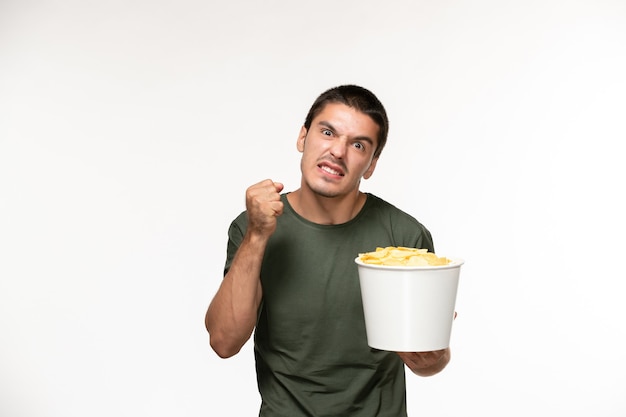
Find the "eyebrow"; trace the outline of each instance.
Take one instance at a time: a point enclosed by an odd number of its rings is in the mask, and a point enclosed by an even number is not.
[[[353,138],[350,139],[364,141],[369,143],[370,145],[374,146],[374,142],[373,139],[368,136],[357,136]],[[336,130],[332,125],[331,123],[322,120],[318,122],[318,125],[321,126],[325,127],[334,132],[336,132]]]

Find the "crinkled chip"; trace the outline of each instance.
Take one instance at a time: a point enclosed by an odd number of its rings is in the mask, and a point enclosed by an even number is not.
[[[359,254],[359,258],[363,263],[379,265],[396,266],[439,266],[448,264],[452,261],[447,258],[438,256],[434,253],[430,252],[426,249],[411,248],[405,247],[396,247],[391,246],[387,247],[377,247],[375,251],[363,253]]]

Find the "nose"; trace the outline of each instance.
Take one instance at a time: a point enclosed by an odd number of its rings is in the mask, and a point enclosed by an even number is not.
[[[330,152],[332,156],[338,159],[342,159],[346,151],[346,148],[348,145],[347,139],[339,137],[331,143]]]

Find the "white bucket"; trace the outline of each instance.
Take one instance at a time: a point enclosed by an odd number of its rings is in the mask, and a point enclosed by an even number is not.
[[[367,264],[356,258],[360,282],[368,344],[372,348],[383,350],[403,352],[419,352],[443,349],[449,347],[461,265],[465,262],[459,259],[453,259],[448,265],[438,266],[390,266]]]

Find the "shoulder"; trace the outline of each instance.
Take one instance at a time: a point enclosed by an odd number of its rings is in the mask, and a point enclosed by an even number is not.
[[[228,231],[229,240],[233,241],[238,245],[242,241],[247,229],[248,221],[247,211],[242,211],[239,215],[234,218],[230,224]]]
[[[405,246],[426,248],[432,251],[433,249],[432,235],[425,225],[420,222],[417,218],[387,201],[373,194],[367,193],[368,199],[364,208],[364,213],[365,221],[371,224],[376,223],[383,225],[387,228],[393,237],[395,246]]]
[[[421,224],[414,216],[401,209],[389,202],[375,195],[370,193],[366,193],[367,197],[367,200],[365,208],[372,211],[382,215],[391,216],[396,220],[412,222],[413,223]]]

